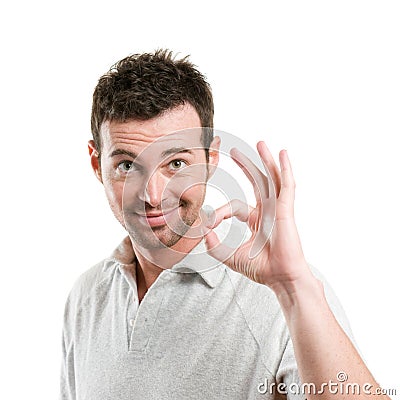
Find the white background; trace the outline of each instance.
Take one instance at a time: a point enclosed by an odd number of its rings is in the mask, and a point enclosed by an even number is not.
[[[280,148],[288,149],[296,180],[296,219],[307,259],[323,273],[334,288],[346,311],[359,346],[370,369],[384,388],[400,389],[399,368],[399,257],[400,195],[399,185],[400,81],[400,6],[398,1],[337,1],[213,2],[203,0],[198,2],[178,1],[123,2],[55,1],[15,2],[1,10],[1,189],[2,267],[0,283],[1,306],[2,380],[0,391],[2,399],[57,399],[61,344],[61,326],[64,303],[72,284],[81,273],[110,253],[124,235],[108,208],[102,188],[91,173],[86,144],[91,136],[89,123],[92,93],[98,79],[113,63],[129,54],[166,47],[190,58],[207,77],[213,88],[216,110],[215,127],[248,140],[252,144],[263,138],[277,159]]]

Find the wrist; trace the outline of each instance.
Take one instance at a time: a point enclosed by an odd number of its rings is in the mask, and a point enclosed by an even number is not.
[[[310,271],[309,273],[296,279],[283,282],[278,282],[271,287],[275,294],[281,306],[285,310],[290,310],[294,307],[304,304],[312,303],[314,306],[319,303],[321,299],[325,299],[324,290],[322,282],[315,277]]]

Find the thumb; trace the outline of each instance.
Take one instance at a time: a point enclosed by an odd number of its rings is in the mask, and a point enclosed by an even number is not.
[[[228,267],[233,268],[234,257],[234,253],[236,249],[233,249],[223,243],[221,243],[216,233],[211,229],[205,228],[207,227],[202,227],[202,233],[203,233],[208,254],[209,254],[217,260],[222,262],[228,266]]]

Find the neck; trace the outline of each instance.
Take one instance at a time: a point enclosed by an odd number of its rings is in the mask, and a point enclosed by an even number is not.
[[[193,248],[199,244],[202,239],[202,236],[198,234],[193,234],[199,229],[197,223],[195,223],[193,228],[189,228],[190,235],[186,235],[194,237],[183,237],[173,246],[169,248],[164,248],[155,250],[151,250],[139,248],[131,241],[137,260],[136,273],[139,302],[142,300],[147,291],[164,269],[170,269],[187,255]]]

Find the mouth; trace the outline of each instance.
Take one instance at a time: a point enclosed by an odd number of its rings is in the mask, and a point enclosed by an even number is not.
[[[171,217],[174,213],[178,211],[179,207],[178,205],[178,207],[168,210],[164,210],[161,212],[157,212],[142,214],[136,214],[139,216],[139,220],[143,223],[147,224],[151,227],[161,226],[167,224],[167,219]]]

